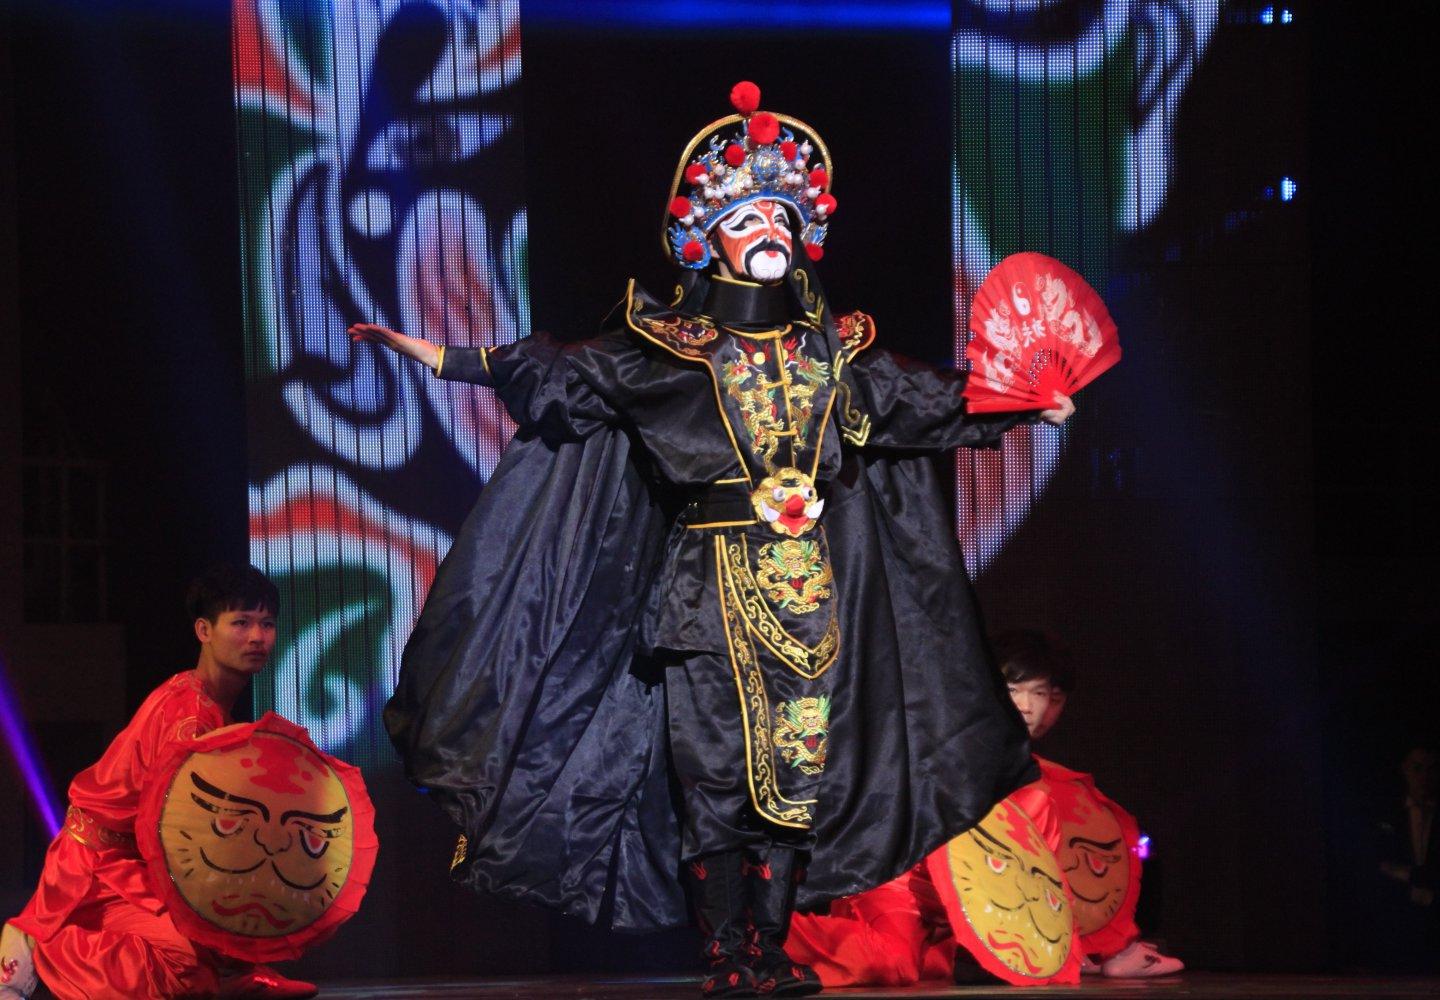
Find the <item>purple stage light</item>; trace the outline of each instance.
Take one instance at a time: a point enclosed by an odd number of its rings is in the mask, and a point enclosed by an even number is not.
[[[1149,835],[1141,835],[1138,840],[1135,851],[1138,858],[1142,861],[1148,860],[1151,855],[1151,850],[1152,842]]]
[[[8,680],[8,663],[0,655],[0,730],[15,762],[16,767],[25,783],[47,833],[51,838],[57,834],[61,825],[52,783],[43,762],[36,751],[29,729],[18,709],[18,702]]]

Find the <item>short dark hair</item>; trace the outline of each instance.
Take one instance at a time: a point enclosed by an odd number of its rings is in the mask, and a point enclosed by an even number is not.
[[[1019,629],[998,634],[992,642],[992,649],[1008,684],[1015,684],[1036,680],[1048,680],[1052,686],[1068,694],[1073,692],[1076,680],[1072,656],[1068,648],[1050,633],[1032,629]]]
[[[192,580],[187,590],[186,607],[192,620],[203,618],[213,622],[225,611],[262,609],[276,615],[279,609],[279,592],[275,584],[253,565],[222,563],[210,567]]]

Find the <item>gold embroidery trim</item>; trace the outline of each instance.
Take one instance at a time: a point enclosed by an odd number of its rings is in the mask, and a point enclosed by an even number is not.
[[[796,268],[792,273],[792,278],[799,281],[803,287],[801,294],[802,305],[811,324],[823,330],[824,298],[810,289],[808,273],[804,268]]]
[[[746,750],[747,780],[753,806],[762,817],[780,825],[807,830],[814,821],[809,809],[817,800],[790,801],[781,795],[775,771],[774,749],[770,727],[770,711],[762,673],[740,611],[738,598],[726,580],[723,537],[716,536],[716,572],[729,654],[740,704]]]
[[[748,526],[755,526],[758,522],[753,519],[746,521],[733,521],[711,522],[686,525],[686,530],[694,530],[710,528],[718,528]]]
[[[466,835],[460,834],[456,843],[449,869],[453,873],[465,860],[468,849],[468,839]]]
[[[838,324],[841,342],[847,356],[847,360],[852,360],[859,353],[873,344],[877,333],[877,327],[872,317],[860,310],[839,318]],[[852,336],[846,337],[848,331]]]
[[[833,406],[838,392],[839,382],[839,366],[837,365],[834,371],[834,380],[831,385],[831,391],[819,423],[817,431],[814,459],[812,464],[811,477],[812,482],[818,478],[818,467],[822,457],[826,430],[828,426]]]
[[[703,364],[712,383],[717,413],[730,441],[746,483],[754,486],[747,464],[726,414],[719,383],[714,367],[704,355],[699,352],[695,355],[685,354],[654,335],[633,319],[643,304],[634,302],[635,281],[632,277],[627,284],[625,317],[629,328],[649,342],[682,359]]]
[[[438,346],[438,354],[437,361],[433,370],[435,375],[439,376],[443,366],[446,350],[446,346],[442,344]]]
[[[788,324],[782,328],[774,330],[753,332],[739,330],[727,325],[723,329],[739,337],[752,340],[767,341],[779,339],[792,330],[792,325]]]
[[[839,627],[833,609],[821,641],[813,649],[792,636],[778,619],[753,576],[748,555],[748,545],[744,536],[729,539],[717,536],[717,558],[722,558],[726,578],[734,592],[737,610],[748,629],[769,651],[800,676],[810,680],[818,678],[835,662],[839,651]]]
[[[854,406],[849,383],[843,381],[841,377],[844,365],[855,356],[856,352],[847,354],[842,344],[841,357],[837,360],[833,370],[835,389],[826,412],[828,418],[830,406],[843,388],[845,397],[841,407],[840,433],[843,440],[857,447],[862,447],[867,443],[871,428],[870,416]],[[817,451],[816,469],[818,475],[818,465],[819,455]],[[823,425],[821,431],[823,444]]]

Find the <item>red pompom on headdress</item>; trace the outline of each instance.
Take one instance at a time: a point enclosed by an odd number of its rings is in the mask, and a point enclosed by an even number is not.
[[[827,171],[822,168],[816,168],[809,173],[808,180],[810,185],[817,188],[825,188],[829,182],[829,176]]]
[[[767,145],[774,142],[779,134],[780,124],[776,117],[768,112],[761,112],[750,118],[747,127],[747,131],[751,139],[758,145]]]
[[[748,81],[741,81],[732,88],[730,95],[730,101],[738,113],[745,116],[753,114],[759,106],[760,96],[760,90],[755,83]]]
[[[680,218],[691,215],[693,211],[693,207],[688,199],[683,197],[676,196],[669,205],[671,214]]]
[[[818,261],[823,258],[824,252],[822,245],[812,243],[807,243],[805,247],[807,255],[811,261]]]
[[[793,141],[788,140],[781,143],[781,149],[782,155],[788,163],[793,163],[798,154],[798,145]]]
[[[837,205],[836,199],[831,194],[822,194],[815,199],[814,204],[817,214],[823,218],[833,214]]]
[[[702,178],[707,177],[707,171],[704,165],[700,163],[692,163],[686,169],[684,175],[686,182],[693,185],[702,183]]]
[[[727,163],[733,167],[738,167],[744,163],[745,159],[745,151],[744,147],[737,143],[732,143],[725,148],[724,157]]]
[[[685,243],[682,252],[684,259],[691,262],[696,262],[702,260],[705,254],[705,250],[703,245],[698,241],[692,240]]]

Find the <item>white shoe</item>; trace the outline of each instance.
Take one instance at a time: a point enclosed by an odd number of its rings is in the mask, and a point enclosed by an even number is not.
[[[39,985],[33,962],[34,939],[7,922],[0,933],[0,1000],[12,1000],[29,997]]]
[[[1185,967],[1183,962],[1177,958],[1163,955],[1150,944],[1137,940],[1102,964],[1101,969],[1104,976],[1112,978],[1147,978],[1171,975],[1181,972]]]

